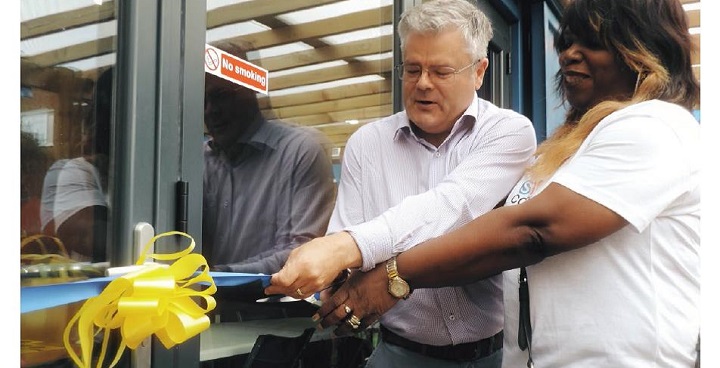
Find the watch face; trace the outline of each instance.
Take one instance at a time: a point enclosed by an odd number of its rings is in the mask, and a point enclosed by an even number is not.
[[[400,280],[395,279],[390,281],[389,286],[389,290],[392,295],[398,298],[404,298],[408,296],[409,290],[409,286],[404,282]]]

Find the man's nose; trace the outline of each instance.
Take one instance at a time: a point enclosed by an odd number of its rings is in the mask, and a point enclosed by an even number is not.
[[[417,80],[415,85],[421,88],[426,88],[431,86],[434,84],[430,74],[430,71],[426,69],[421,69],[420,75]]]

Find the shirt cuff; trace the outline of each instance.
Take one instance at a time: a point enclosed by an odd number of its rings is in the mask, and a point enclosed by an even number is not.
[[[392,257],[393,253],[393,244],[389,229],[385,226],[377,224],[373,222],[364,223],[347,227],[344,231],[348,232],[354,239],[361,253],[362,259],[361,271],[367,271],[373,269],[375,265]]]

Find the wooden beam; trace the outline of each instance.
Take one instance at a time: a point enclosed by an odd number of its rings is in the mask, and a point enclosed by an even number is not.
[[[263,24],[269,28],[274,29],[280,28],[288,26],[288,23],[281,20],[275,16],[265,16],[263,17],[255,18],[254,21]],[[316,48],[328,46],[328,44],[318,38],[307,39],[302,41],[314,48]]]
[[[257,18],[269,16],[275,16],[287,13],[337,2],[341,0],[294,0],[290,1],[254,1],[237,3],[213,9],[207,12],[207,29],[210,29],[225,25],[243,22],[253,20]]]
[[[326,46],[319,48],[282,55],[263,59],[253,60],[252,62],[270,71],[276,71],[326,62],[336,60],[381,53],[391,52],[393,48],[391,35],[387,35],[379,38],[362,40],[343,44]]]
[[[692,38],[692,43],[694,48],[694,52],[691,55],[691,61],[693,65],[700,65],[701,62],[700,57],[700,38],[701,38],[700,34],[696,34],[691,36]]]
[[[94,83],[94,79],[86,78],[83,73],[72,70],[68,68],[56,67],[48,68],[35,65],[21,59],[21,81],[21,85],[26,87],[35,88],[57,93],[63,88],[63,84],[69,81],[73,81],[78,88],[79,94],[91,99]]]
[[[331,18],[326,18],[318,21],[264,31],[228,39],[228,41],[239,41],[250,42],[254,48],[260,48],[301,41],[305,39],[311,39],[368,28],[376,27],[382,24],[390,24],[392,20],[392,5],[380,8],[373,9]],[[115,51],[115,36],[83,43],[29,57],[28,60],[40,66],[50,66],[69,62],[100,55]]]
[[[350,85],[339,86],[321,90],[310,91],[274,97],[265,97],[258,99],[262,109],[277,108],[321,102],[347,98],[358,96],[387,92],[391,91],[391,81],[386,79],[386,80],[373,81]]]
[[[392,104],[381,105],[343,111],[339,111],[320,114],[292,117],[287,120],[297,124],[310,126],[317,125],[344,122],[348,120],[360,120],[375,119],[391,115],[393,113]]]
[[[29,20],[21,23],[21,40],[70,29],[91,24],[96,24],[115,19],[115,1],[108,1],[100,5],[94,5],[73,10],[49,15]]]
[[[339,2],[341,0],[296,0],[292,1],[277,1],[273,2],[265,1],[242,2],[213,9],[207,12],[207,29],[215,28],[220,26],[254,20],[261,17],[274,16],[318,6]],[[105,2],[101,5],[94,5],[29,20],[21,23],[21,40],[55,32],[58,32],[90,24],[94,24],[115,19],[115,2],[111,0]]]
[[[243,42],[249,42],[257,49],[322,37],[359,30],[376,27],[380,25],[391,24],[392,20],[392,4],[384,7],[352,13],[336,17],[326,18],[317,21],[268,30],[240,36],[228,39],[229,42],[235,40]]]
[[[28,61],[42,67],[46,67],[97,56],[113,52],[116,50],[116,36],[107,37],[51,51],[24,58]]]
[[[700,26],[700,9],[698,9],[694,10],[686,11],[686,13],[688,20],[688,24],[689,28],[701,27]]]
[[[354,125],[348,124],[335,124],[327,126],[321,126],[313,127],[316,129],[326,137],[333,145],[333,146],[342,148],[346,146],[346,143],[350,136],[354,133],[361,127],[366,124],[376,120],[377,119],[369,119]]]
[[[320,70],[316,70],[291,74],[273,78],[271,74],[268,84],[271,91],[275,91],[283,89],[305,85],[315,84],[344,79],[367,75],[392,72],[392,58],[378,60],[353,62],[345,65],[330,67]]]
[[[392,95],[389,93],[380,93],[382,94],[368,95],[330,101],[280,108],[269,110],[265,110],[264,113],[269,114],[279,119],[287,119],[295,116],[314,115],[325,113],[369,107],[392,103]]]

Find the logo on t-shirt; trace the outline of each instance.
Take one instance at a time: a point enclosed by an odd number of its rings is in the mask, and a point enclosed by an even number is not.
[[[537,184],[533,181],[528,179],[523,179],[517,184],[513,190],[508,198],[506,205],[512,204],[513,205],[521,204],[528,199],[531,198],[534,193]]]

